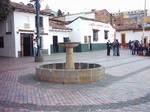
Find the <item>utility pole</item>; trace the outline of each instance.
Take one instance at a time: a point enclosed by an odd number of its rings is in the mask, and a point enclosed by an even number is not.
[[[36,27],[36,31],[37,37],[36,35],[37,45],[37,52],[35,58],[35,62],[42,62],[43,60],[43,58],[41,48],[41,41],[40,37],[41,39],[40,34],[40,27],[39,26],[40,22],[39,18],[40,12],[40,4],[39,0],[33,0],[30,2],[35,1],[36,15],[36,22],[35,20]]]
[[[146,0],[144,2],[144,11],[143,24],[143,34],[142,38],[144,39],[145,33],[145,25],[144,27],[145,24],[144,19],[146,16]]]

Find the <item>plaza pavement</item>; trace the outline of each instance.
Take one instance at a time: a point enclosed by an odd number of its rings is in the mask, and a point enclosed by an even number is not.
[[[74,57],[76,62],[81,62],[98,63],[102,65],[106,68],[106,75],[103,80],[94,83],[88,84],[57,84],[38,81],[35,77],[35,66],[40,63],[35,63],[33,57],[15,58],[8,58],[0,57],[0,112],[150,112],[150,57],[138,56],[132,56],[128,50],[121,50],[121,56],[106,56],[106,51],[99,51],[79,53],[74,53]],[[45,56],[45,61],[50,63],[59,62],[65,62],[65,53],[60,53],[58,54],[53,54],[50,56]]]

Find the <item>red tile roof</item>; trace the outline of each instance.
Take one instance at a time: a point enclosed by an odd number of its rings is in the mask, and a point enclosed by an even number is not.
[[[11,2],[11,5],[13,9],[20,12],[24,12],[35,13],[35,9],[36,8],[32,7],[32,5],[26,5],[19,3]],[[48,15],[48,16],[52,15],[50,12],[42,11],[39,12],[43,15]]]
[[[53,29],[57,29],[66,30],[73,30],[70,28],[66,27],[67,23],[65,21],[61,21],[56,19],[49,19],[49,25],[52,26]]]

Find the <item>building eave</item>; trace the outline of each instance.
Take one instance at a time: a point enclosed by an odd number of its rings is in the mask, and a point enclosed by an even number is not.
[[[136,32],[143,31],[143,29],[144,28],[127,28],[125,29],[116,29],[117,32],[126,31],[131,31]],[[150,31],[150,27],[146,27],[144,30],[146,31]]]
[[[71,32],[72,30],[60,29],[51,29],[48,31],[52,31],[61,32]]]

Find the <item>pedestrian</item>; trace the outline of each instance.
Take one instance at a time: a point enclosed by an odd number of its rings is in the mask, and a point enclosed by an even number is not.
[[[120,45],[118,39],[116,39],[116,48],[117,56],[120,56],[120,52],[119,49]]]
[[[147,51],[146,55],[149,56],[150,56],[150,42],[149,40]]]
[[[136,39],[134,43],[135,49],[135,55],[138,55],[139,49],[139,41],[137,40]]]
[[[109,39],[106,45],[107,45],[107,56],[110,56],[111,44],[110,40]]]
[[[135,45],[135,41],[132,41],[131,45],[132,51],[132,55],[135,55],[135,50],[136,52],[135,48],[136,50]]]
[[[117,55],[116,50],[116,40],[114,40],[114,42],[112,44],[113,56],[116,56]]]
[[[131,53],[132,53],[132,45],[133,41],[129,40],[128,45],[128,47]]]
[[[33,56],[36,56],[37,52],[37,39],[33,39]]]
[[[130,39],[128,43],[128,47],[131,51],[132,47],[131,45],[132,41]]]

